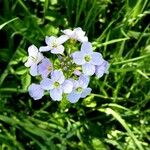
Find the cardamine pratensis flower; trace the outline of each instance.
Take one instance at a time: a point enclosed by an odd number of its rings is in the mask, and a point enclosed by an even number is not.
[[[92,89],[88,87],[90,77],[94,74],[99,78],[103,76],[106,73],[108,73],[109,63],[103,59],[101,53],[93,51],[92,44],[88,42],[88,38],[85,33],[81,28],[76,28],[72,30],[68,29],[60,31],[64,34],[59,37],[51,36],[50,37],[46,36],[45,41],[48,46],[43,46],[38,49],[36,46],[32,45],[28,48],[29,57],[25,65],[26,67],[30,67],[30,73],[32,76],[41,75],[41,80],[39,84],[32,83],[28,88],[29,94],[35,101],[42,98],[46,89],[48,91],[52,100],[57,101],[63,100],[64,97],[68,99],[72,103],[77,102],[80,98],[84,98],[91,93]],[[43,56],[42,52],[48,52],[55,53],[57,58],[51,62],[49,58]],[[79,52],[75,50],[80,46],[77,41],[81,42],[81,48]],[[62,44],[69,40],[64,46]]]
[[[87,87],[89,83],[89,77],[85,76],[86,75],[81,75],[79,78],[79,80],[74,80],[73,83],[74,83],[73,90],[71,93],[69,93],[67,97],[70,102],[73,103],[77,102],[80,98],[84,98],[91,93],[92,89]]]
[[[48,58],[44,58],[38,66],[38,71],[40,75],[41,73],[42,78],[46,78],[50,73],[53,69],[53,65],[52,64]]]
[[[101,54],[97,52],[93,52],[92,45],[90,42],[84,42],[81,46],[81,51],[77,51],[72,54],[73,60],[76,63],[74,64],[81,65],[82,65],[82,70],[85,75],[90,75],[90,76],[94,74],[95,72],[95,65],[101,65],[103,63],[103,59]]]
[[[104,73],[108,74],[109,64],[106,60],[103,60],[103,63],[101,65],[97,66],[96,65],[96,69],[95,73],[97,77],[98,78],[102,77],[104,74]]]
[[[43,54],[39,52],[37,47],[35,45],[31,45],[28,49],[28,54],[29,54],[27,62],[25,64],[26,67],[30,67],[30,73],[33,77],[34,76],[38,75],[37,64],[44,58]]]
[[[37,84],[33,84],[35,83],[31,84],[28,88],[29,94],[34,100],[38,100],[42,98],[44,94],[44,90],[42,89],[41,85]]]
[[[51,72],[51,79],[47,78],[43,79],[40,84],[41,84],[42,88],[46,90],[49,90],[50,92],[50,97],[55,101],[60,101],[62,98],[62,94],[65,93],[69,93],[71,92],[73,87],[73,83],[69,80],[65,80],[65,76],[64,76],[62,71],[60,70],[53,70],[55,71]]]
[[[46,36],[45,41],[47,45],[48,46],[44,46],[40,47],[40,50],[39,48],[40,52],[52,51],[51,52],[51,53],[56,54],[62,54],[64,51],[64,46],[62,44],[69,38],[65,35],[63,35],[59,37],[58,38],[54,36],[49,36],[51,37]]]
[[[88,37],[86,35],[85,37],[85,32],[79,27],[77,28],[76,28],[73,30],[69,29],[63,30],[60,31],[69,37],[67,38],[70,39],[76,40],[82,42],[80,43],[87,42],[88,41]]]

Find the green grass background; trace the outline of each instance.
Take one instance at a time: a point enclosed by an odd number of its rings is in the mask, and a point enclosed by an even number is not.
[[[150,69],[150,4],[149,0],[0,0],[0,149],[3,150],[94,150],[150,150]],[[101,52],[105,59],[109,61],[110,65],[109,74],[104,76],[98,80],[94,77],[91,77],[90,87],[92,88],[92,94],[84,99],[80,99],[78,103],[73,104],[54,102],[48,96],[44,96],[42,100],[35,101],[28,96],[27,88],[34,79],[29,75],[28,69],[23,65],[27,58],[27,49],[32,43],[39,47],[44,43],[44,39],[46,35],[54,35],[59,36],[62,29],[82,27],[86,32],[96,51]]]

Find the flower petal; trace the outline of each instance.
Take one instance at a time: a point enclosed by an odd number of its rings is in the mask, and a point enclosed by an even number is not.
[[[40,85],[36,84],[31,84],[28,88],[29,94],[34,100],[38,100],[42,98],[44,94],[44,90],[42,89]]]
[[[104,61],[100,66],[96,66],[96,70],[95,73],[98,79],[99,78],[101,77],[105,74],[103,73],[108,73],[109,65],[109,63],[108,62],[104,60]]]
[[[82,66],[82,70],[85,75],[89,75],[90,76],[94,74],[95,72],[95,66],[91,64],[87,63],[83,65]]]
[[[85,61],[84,56],[82,52],[77,52],[79,51],[75,52],[72,54],[73,60],[77,65],[81,65],[85,64]]]
[[[51,52],[51,53],[56,54],[62,54],[64,51],[64,46],[63,45],[59,45],[58,47],[52,49]]]
[[[52,64],[48,58],[44,58],[42,61],[42,65],[43,64],[46,66],[52,65]]]
[[[87,88],[88,85],[90,80],[88,76],[81,74],[83,75],[80,75],[79,79],[78,83],[79,81],[79,86],[81,86],[83,88]]]
[[[53,83],[53,81],[52,80],[48,78],[44,78],[40,83],[41,87],[45,90],[49,90],[54,88]]]
[[[41,75],[43,79],[48,77],[48,76],[50,73],[47,69],[43,70],[45,69],[41,70],[43,69],[41,68],[38,70],[40,75]]]
[[[43,52],[50,51],[50,47],[48,46],[41,46],[39,49],[40,52]]]
[[[65,93],[71,93],[73,88],[73,83],[69,80],[65,80],[62,86],[64,94]]]
[[[81,36],[80,38],[79,36],[77,40],[81,42],[81,43],[86,42],[88,42],[88,37],[86,36]]]
[[[45,41],[48,46],[51,46],[51,42],[52,44],[55,40],[56,41],[57,38],[54,36],[49,36],[51,37],[46,36]]]
[[[67,97],[70,102],[73,103],[77,102],[80,98],[81,96],[81,94],[77,93],[74,91],[70,93],[69,93]]]
[[[85,32],[79,27],[78,27],[73,30],[76,34],[78,37],[86,35],[85,34]]]
[[[52,64],[48,58],[44,58],[40,64],[38,66],[38,70],[39,74],[43,75],[42,76],[42,78],[46,78],[53,69],[53,68]]]
[[[60,101],[62,98],[62,89],[60,88],[53,88],[55,89],[51,89],[50,92],[50,97],[55,101]]]
[[[38,48],[34,45],[31,45],[28,49],[29,56],[31,56],[36,57],[38,52]]]
[[[75,69],[73,73],[78,76],[81,75],[81,71],[80,71],[76,69]]]
[[[57,40],[59,45],[60,45],[67,41],[69,38],[67,35],[63,35],[59,37],[58,38]]]
[[[37,76],[38,75],[37,64],[32,64],[30,68],[30,74],[33,76]]]
[[[24,65],[27,67],[29,67],[34,63],[32,58],[30,56],[27,61]]]
[[[60,31],[66,35],[71,36],[73,33],[74,32],[70,29],[65,29],[67,30],[62,30]]]
[[[89,42],[84,42],[81,46],[81,52],[85,53],[86,54],[92,54],[93,52],[92,44]]]
[[[72,31],[74,31],[78,41],[83,42],[81,43],[86,42],[88,41],[88,39],[86,35],[85,37],[85,32],[79,27],[77,28],[76,28]]]
[[[97,52],[94,52],[91,54],[92,58],[90,63],[94,65],[101,65],[104,61],[101,54]]]
[[[84,90],[81,95],[81,98],[84,98],[91,93],[92,89],[91,88],[88,88],[84,89]]]
[[[36,60],[35,64],[36,62],[37,64],[44,59],[44,57],[42,53],[40,52],[38,52]]]
[[[56,81],[59,82],[61,85],[65,80],[65,78],[62,71],[60,70],[53,70],[55,71],[51,72],[51,78],[55,83]]]

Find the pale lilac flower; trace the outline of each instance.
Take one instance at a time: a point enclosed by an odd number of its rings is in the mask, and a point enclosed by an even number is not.
[[[84,42],[81,46],[81,51],[74,52],[72,55],[73,59],[74,62],[78,65],[82,65],[82,70],[85,75],[93,75],[95,72],[95,65],[101,65],[103,63],[103,59],[101,54],[97,52],[93,52],[92,45],[90,42]]]
[[[68,38],[68,39],[72,39],[80,41],[81,43],[85,42],[89,41],[88,40],[87,36],[85,36],[85,32],[79,27],[77,28],[73,29],[75,30],[68,29],[60,31],[69,37]]]
[[[43,54],[39,52],[37,47],[35,45],[31,45],[28,49],[28,54],[29,54],[27,62],[25,64],[26,67],[30,67],[30,73],[33,77],[34,76],[38,75],[37,66],[37,64],[45,57],[42,55]]]
[[[73,83],[69,80],[65,80],[65,78],[62,71],[60,70],[53,70],[55,71],[51,72],[51,79],[47,78],[43,79],[40,84],[41,84],[42,88],[46,90],[49,90],[50,92],[50,96],[53,100],[57,101],[60,101],[62,98],[62,94],[65,93],[69,93],[71,92],[73,87]]]
[[[42,78],[46,78],[50,73],[53,69],[53,65],[52,64],[48,58],[44,58],[40,64],[38,66],[38,71],[40,75],[41,73]]]
[[[56,54],[62,54],[64,51],[64,46],[62,44],[69,38],[65,35],[63,35],[59,37],[58,38],[54,36],[49,36],[51,37],[46,36],[45,41],[47,45],[48,46],[43,46],[39,48],[41,49],[38,49],[42,52],[49,51],[51,51],[51,53]]]
[[[73,84],[74,83],[73,91],[70,93],[69,93],[67,97],[70,102],[73,103],[77,102],[80,98],[84,98],[88,95],[90,94],[92,89],[87,87],[89,83],[89,77],[82,75],[80,76],[78,81],[74,80]]]
[[[96,66],[96,70],[95,73],[97,77],[98,78],[102,77],[104,74],[105,72],[107,75],[109,67],[109,63],[108,62],[104,60],[102,64],[98,66]]]
[[[31,84],[28,88],[29,94],[34,100],[38,100],[42,98],[44,94],[44,90],[42,89],[40,85],[36,84],[32,83],[34,84]]]

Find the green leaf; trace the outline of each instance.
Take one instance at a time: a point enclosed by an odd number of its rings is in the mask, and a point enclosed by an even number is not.
[[[93,138],[92,141],[93,150],[108,150],[108,149],[101,140],[97,138]]]
[[[120,115],[116,112],[110,108],[105,108],[107,109],[97,109],[100,111],[104,112],[109,115],[111,114],[118,122],[120,122],[121,125],[125,128],[129,135],[131,137],[135,144],[139,149],[140,150],[144,150],[144,149],[140,142],[136,137],[133,132],[132,132],[127,124],[124,120],[125,119],[122,119]]]
[[[85,105],[87,107],[92,107],[90,108],[96,107],[97,104],[96,101],[92,100],[95,98],[93,97],[95,96],[91,95],[89,96],[82,100],[84,101],[82,102],[84,106]]]
[[[27,68],[23,66],[22,66],[18,68],[17,69],[15,72],[17,75],[22,75],[28,72],[28,68]]]
[[[20,67],[14,72],[18,75],[22,75],[28,72],[28,68],[27,68],[23,66]]]
[[[10,23],[14,21],[20,19],[17,17],[15,18],[14,18],[0,25],[0,30],[5,26]]]
[[[26,74],[25,75],[21,77],[22,86],[24,90],[27,90],[28,87],[31,83],[31,77],[28,73]]]

